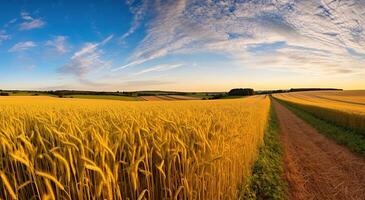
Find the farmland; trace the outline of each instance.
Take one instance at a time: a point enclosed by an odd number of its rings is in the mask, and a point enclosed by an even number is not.
[[[364,91],[348,91],[340,92],[336,91],[334,92],[302,92],[294,93],[276,94],[275,97],[279,99],[294,105],[303,109],[320,118],[330,122],[334,123],[343,127],[350,128],[358,132],[365,133],[365,102]]]
[[[292,106],[281,101],[273,101],[280,126],[281,144],[284,150],[284,156],[283,160],[284,168],[284,177],[287,183],[288,187],[287,199],[292,200],[323,199],[344,200],[351,199],[362,200],[365,195],[365,158],[349,151],[348,147],[338,143],[333,137],[328,137],[336,131],[337,136],[344,136],[349,133],[336,130],[332,125],[318,120],[313,120],[313,116],[308,117],[308,113],[302,111],[300,112]],[[330,132],[323,132],[324,130]]]
[[[130,101],[139,101],[139,98],[137,97],[119,96],[107,95],[68,95],[63,97],[68,98],[72,98],[89,99],[104,99],[113,100]]]
[[[292,111],[310,124],[322,133],[334,140],[339,144],[345,145],[353,152],[361,154],[365,154],[365,146],[364,125],[365,115],[364,111],[365,105],[362,105],[364,97],[364,91],[334,91],[328,92],[302,92],[298,93],[276,94],[275,97],[278,98],[280,102],[288,107]]]
[[[365,176],[365,160],[357,155],[365,154],[365,142],[362,128],[365,111],[363,103],[364,97],[362,91],[312,91],[275,94],[272,100],[266,95],[259,95],[235,99],[203,100],[177,95],[161,95],[130,97],[122,98],[138,98],[139,102],[117,97],[109,99],[101,95],[101,99],[90,97],[59,98],[51,96],[12,96],[0,97],[0,199],[146,199],[311,199],[315,198],[360,199],[365,193],[365,186],[362,181]]]
[[[178,95],[155,95],[153,96],[140,96],[140,100],[141,99],[145,101],[166,101],[183,100],[199,100],[200,98],[186,96]]]
[[[0,192],[0,199],[27,199],[32,198],[55,199],[196,199],[235,199],[238,188],[245,184],[251,172],[251,168],[257,157],[258,148],[262,143],[267,122],[270,104],[269,98],[264,96],[249,97],[243,99],[200,101],[171,101],[135,102],[89,99],[38,97],[0,97]]]

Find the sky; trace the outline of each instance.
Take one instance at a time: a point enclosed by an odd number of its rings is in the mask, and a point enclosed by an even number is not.
[[[333,87],[347,89],[365,89],[365,0],[359,0],[177,0],[0,0],[0,89],[56,90],[61,89],[111,91],[156,90],[183,91],[225,91],[237,87],[250,87],[258,90],[300,87]]]

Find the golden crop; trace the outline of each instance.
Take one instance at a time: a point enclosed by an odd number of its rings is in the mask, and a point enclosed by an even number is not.
[[[270,104],[269,99],[263,96],[232,100],[206,101],[138,102],[125,102],[104,100],[59,99],[48,97],[4,97],[0,99],[0,199],[139,199],[231,199],[236,197],[238,188],[245,180],[256,157],[257,147],[262,141]]]
[[[299,92],[295,93],[275,94],[274,96],[277,98],[300,107],[313,114],[320,118],[327,120],[342,126],[351,128],[360,132],[365,133],[365,91],[338,91],[324,92]]]

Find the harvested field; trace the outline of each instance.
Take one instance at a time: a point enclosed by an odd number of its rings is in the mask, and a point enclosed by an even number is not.
[[[140,96],[141,99],[147,101],[166,101],[183,100],[200,100],[200,98],[191,97],[187,96],[177,95],[158,95],[156,96]]]

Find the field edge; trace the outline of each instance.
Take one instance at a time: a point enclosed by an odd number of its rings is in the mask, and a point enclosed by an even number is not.
[[[287,184],[283,177],[284,170],[283,163],[283,149],[280,141],[279,132],[279,125],[275,109],[271,102],[270,113],[267,127],[265,131],[263,143],[259,148],[258,157],[254,164],[252,168],[252,175],[248,179],[246,184],[240,188],[239,199],[243,200],[256,199],[263,199],[280,200],[285,199],[287,188]]]
[[[354,153],[365,155],[365,138],[356,131],[347,128],[347,129],[341,126],[317,117],[310,113],[287,101],[282,100],[277,98],[275,98],[276,101],[283,105],[304,121],[308,123],[316,129],[320,133],[333,140],[338,144],[346,146],[348,149]]]

